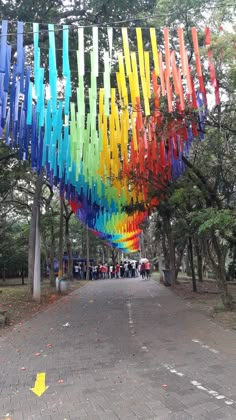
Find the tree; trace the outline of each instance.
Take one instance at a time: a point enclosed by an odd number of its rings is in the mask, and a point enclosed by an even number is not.
[[[71,216],[73,215],[73,212],[67,203],[63,200],[64,211],[65,225],[65,241],[66,245],[68,262],[67,275],[70,280],[74,279],[73,278],[73,259],[71,242],[69,225],[70,223]]]

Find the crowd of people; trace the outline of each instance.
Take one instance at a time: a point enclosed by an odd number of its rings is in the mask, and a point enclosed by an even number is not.
[[[137,277],[140,275],[143,277],[148,277],[150,273],[150,263],[148,262],[140,264],[134,261],[121,261],[119,264],[118,261],[115,265],[111,265],[107,263],[93,264],[89,265],[89,280],[120,278],[132,278]],[[74,266],[74,278],[82,280],[87,278],[87,267],[86,263],[76,263]]]

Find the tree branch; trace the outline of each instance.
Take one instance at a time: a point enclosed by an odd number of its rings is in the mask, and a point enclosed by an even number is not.
[[[203,193],[205,197],[207,204],[211,206],[215,201],[215,203],[219,209],[223,208],[221,200],[219,198],[214,190],[209,183],[207,179],[196,166],[193,165],[186,157],[182,155],[182,159],[184,163],[192,172],[195,176],[195,179],[191,178],[196,182],[196,184]]]

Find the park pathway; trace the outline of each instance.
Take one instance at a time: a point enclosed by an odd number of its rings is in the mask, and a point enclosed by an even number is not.
[[[170,291],[154,281],[145,281],[140,278],[133,279],[105,280],[92,282],[54,304],[44,312],[3,335],[0,340],[0,419],[25,420],[63,420],[67,419],[100,420],[120,419],[125,420],[189,420],[193,419],[236,420],[236,332],[226,330],[207,319],[205,315],[197,311]],[[31,389],[42,394],[39,398]]]

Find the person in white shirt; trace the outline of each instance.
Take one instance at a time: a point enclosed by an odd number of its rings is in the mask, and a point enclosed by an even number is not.
[[[128,263],[129,262],[125,261],[124,266],[124,277],[128,277],[127,278],[129,277],[129,272]]]
[[[79,278],[79,266],[77,263],[74,267],[75,277],[76,279]]]

